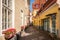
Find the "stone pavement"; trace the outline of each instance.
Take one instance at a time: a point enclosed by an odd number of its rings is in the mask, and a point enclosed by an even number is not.
[[[24,31],[27,33],[32,33],[28,36],[24,36],[19,39],[21,40],[54,40],[48,33],[41,31],[39,31],[33,27],[29,27]]]
[[[15,35],[17,36],[15,36],[10,40],[60,40],[60,39],[55,38],[51,37],[51,34],[50,36],[49,32],[41,30],[39,30],[36,28],[32,26],[28,27],[24,30],[26,31],[19,32]]]
[[[27,27],[25,30],[25,31],[20,32],[17,34],[16,35],[15,40],[57,40],[59,39],[55,39],[50,36],[48,32],[40,30],[38,30],[34,27],[30,26],[31,27]]]

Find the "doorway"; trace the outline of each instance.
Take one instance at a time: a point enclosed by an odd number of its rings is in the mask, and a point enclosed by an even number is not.
[[[49,25],[50,27],[50,23],[49,18],[47,18],[43,20],[43,26],[44,30],[49,31],[50,30]]]
[[[52,15],[52,20],[51,18],[52,22],[52,33],[56,34],[56,15]]]

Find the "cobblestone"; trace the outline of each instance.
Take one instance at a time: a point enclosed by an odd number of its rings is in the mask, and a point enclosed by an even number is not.
[[[32,33],[32,35],[21,37],[21,39],[19,40],[53,40],[53,38],[50,38],[52,37],[48,34],[43,32],[44,31],[39,31],[36,29],[32,27],[30,27],[26,29],[25,32],[30,33]]]

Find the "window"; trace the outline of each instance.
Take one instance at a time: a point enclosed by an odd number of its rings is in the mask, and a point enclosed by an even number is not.
[[[3,4],[7,5],[7,1],[9,0],[3,0],[2,3],[5,3]]]
[[[23,13],[23,10],[21,10],[21,13]]]
[[[12,7],[12,0],[3,0],[2,3],[2,30],[12,27],[12,10],[13,12]]]
[[[12,20],[9,20],[13,18],[12,17],[11,14],[12,16],[12,11],[8,11],[8,27],[12,27],[11,23],[12,25]]]
[[[12,0],[8,0],[8,7],[10,7],[11,9],[12,5]]]
[[[36,7],[37,9],[39,5],[36,4]]]
[[[52,32],[55,33],[56,31],[56,15],[52,15]]]
[[[5,0],[5,4],[7,5],[7,0]]]
[[[4,28],[5,22],[5,18],[4,14],[5,16],[4,10],[5,12],[4,7],[2,7],[2,12],[3,10],[2,15],[2,25],[3,23],[2,27],[4,30],[5,26]]]
[[[50,30],[49,25],[49,18],[47,18],[43,20],[43,26],[44,30],[49,31]]]
[[[47,1],[49,0],[45,0]]]

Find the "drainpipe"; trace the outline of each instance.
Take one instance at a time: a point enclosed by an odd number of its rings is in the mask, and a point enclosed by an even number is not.
[[[57,4],[59,5],[58,10],[58,17],[60,17],[60,4],[60,0],[57,0]],[[59,30],[58,32],[58,36],[60,39],[60,29],[57,30]],[[60,18],[59,19],[59,29],[60,27]]]
[[[58,31],[57,29],[58,38],[60,38],[60,7],[58,7]]]

